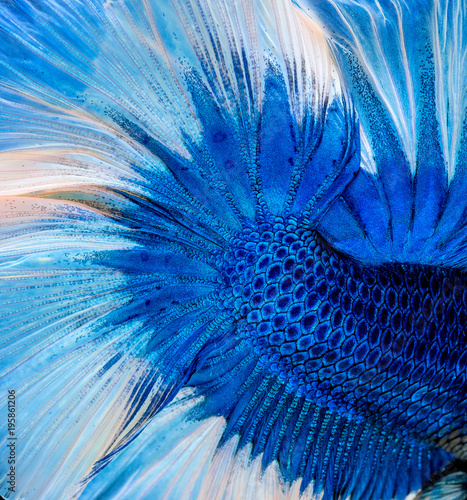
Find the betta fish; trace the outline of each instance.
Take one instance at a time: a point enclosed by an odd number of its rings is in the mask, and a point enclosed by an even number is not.
[[[467,201],[467,5],[459,0],[5,0],[0,3],[0,293],[1,494],[9,499],[52,499],[281,500],[467,499]]]

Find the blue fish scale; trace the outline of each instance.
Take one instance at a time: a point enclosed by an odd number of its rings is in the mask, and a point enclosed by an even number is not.
[[[248,228],[233,239],[233,248],[225,257],[221,276],[223,307],[231,310],[236,322],[238,335],[250,342],[262,365],[308,400],[360,422],[375,418],[390,427],[399,436],[413,436],[426,442],[439,439],[447,434],[464,419],[467,409],[467,353],[465,349],[467,314],[466,276],[459,271],[418,265],[394,264],[378,267],[365,266],[333,250],[316,232],[300,225],[295,218],[278,218],[270,222]]]

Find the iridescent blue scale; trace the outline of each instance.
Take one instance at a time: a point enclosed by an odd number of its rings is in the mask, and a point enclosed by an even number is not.
[[[222,274],[224,286],[222,307],[230,311],[236,322],[237,335],[249,343],[265,368],[307,399],[343,415],[353,415],[357,421],[374,420],[386,424],[397,436],[412,437],[430,443],[448,436],[463,419],[467,410],[467,387],[465,383],[467,367],[466,335],[467,319],[467,276],[461,271],[417,265],[401,264],[366,266],[336,251],[316,232],[299,223],[296,218],[276,218],[257,229],[253,228],[236,236],[234,249],[226,254]]]

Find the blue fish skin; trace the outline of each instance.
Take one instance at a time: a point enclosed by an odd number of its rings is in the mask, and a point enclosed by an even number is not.
[[[336,251],[316,232],[293,216],[264,219],[231,237],[232,249],[219,257],[219,314],[229,313],[235,326],[231,334],[244,358],[252,357],[255,374],[246,376],[243,386],[234,391],[230,384],[220,388],[218,379],[203,378],[203,366],[190,382],[215,400],[206,405],[206,413],[217,412],[233,421],[224,436],[225,440],[240,432],[242,444],[257,439],[255,431],[263,433],[256,443],[255,454],[264,453],[264,467],[277,458],[288,481],[303,476],[302,490],[312,481],[317,491],[325,490],[325,498],[352,493],[352,498],[363,498],[370,488],[358,493],[358,484],[348,484],[353,466],[347,463],[347,474],[342,474],[344,454],[355,466],[358,444],[354,441],[364,433],[372,434],[373,446],[382,448],[387,456],[375,454],[374,463],[377,468],[394,467],[396,478],[414,467],[410,454],[420,453],[417,463],[422,469],[422,484],[442,463],[446,464],[450,454],[434,448],[442,441],[447,452],[457,451],[452,433],[467,426],[467,357],[465,332],[467,304],[466,275],[460,270],[409,264],[366,265]],[[315,466],[305,474],[306,461],[312,460],[313,451],[295,443],[294,458],[289,450],[281,453],[281,447],[287,448],[285,430],[294,427],[287,419],[295,423],[296,441],[321,440],[329,444],[329,449]],[[284,386],[284,401],[288,401],[295,417],[286,414],[276,418],[284,430],[274,435],[275,419],[257,417],[279,404],[279,386]],[[404,498],[408,491],[397,491],[397,478],[384,495],[371,498]],[[220,349],[212,358],[221,363],[229,354]],[[323,470],[327,460],[335,460],[336,472]],[[356,435],[345,440],[343,434],[353,428]],[[335,421],[330,435],[325,419]],[[320,423],[310,422],[318,411]],[[268,440],[275,441],[274,450],[268,449]],[[398,463],[389,462],[397,450]],[[245,398],[245,407],[238,401]]]
[[[225,256],[225,263],[219,278],[226,287],[221,292],[224,307],[232,313],[239,336],[248,340],[262,363],[278,378],[294,387],[297,392],[323,406],[358,420],[373,419],[381,421],[399,436],[415,438],[427,443],[439,441],[455,429],[467,426],[467,353],[465,349],[467,320],[467,276],[461,271],[419,265],[397,264],[376,267],[363,265],[335,251],[314,231],[294,218],[278,218],[248,229],[234,238],[234,249]]]

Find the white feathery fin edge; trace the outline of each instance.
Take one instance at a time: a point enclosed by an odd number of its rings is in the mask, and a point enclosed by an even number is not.
[[[93,42],[95,60],[81,58],[89,67],[80,67],[76,60],[67,61],[61,55],[38,42],[36,33],[18,35],[18,21],[8,19],[9,10],[3,12],[15,40],[25,46],[32,56],[43,58],[47,64],[66,72],[86,85],[90,96],[104,98],[108,103],[113,102],[130,111],[148,131],[171,149],[187,156],[180,134],[182,128],[192,138],[200,133],[199,125],[183,80],[183,72],[178,63],[180,52],[170,53],[164,43],[155,22],[154,2],[144,0],[139,16],[145,16],[145,20],[136,26],[125,4],[93,5],[87,22],[79,11],[71,15],[58,8],[57,14],[64,27],[69,26],[82,44],[91,44],[85,29],[92,26],[99,47]],[[263,55],[265,51],[274,51],[276,46],[281,46],[283,53],[279,56],[287,61],[289,74],[293,66],[304,63],[303,58],[311,45],[290,27],[301,17],[302,25],[306,16],[301,16],[286,2],[257,1],[217,2],[206,4],[194,1],[173,0],[186,35],[181,55],[192,65],[199,68],[200,63],[210,72],[217,87],[212,89],[220,102],[229,109],[232,115],[245,117],[244,107],[248,107],[247,114],[253,122],[261,105]],[[83,98],[78,103],[67,95],[57,93],[50,82],[42,82],[12,66],[6,60],[1,63],[21,85],[11,85],[8,75],[2,79],[3,87],[19,97],[29,99],[33,106],[46,106],[60,114],[100,121],[99,108],[89,99]],[[274,11],[276,28],[285,33],[280,42],[266,39],[255,10],[262,10],[267,17]],[[36,28],[53,35],[49,41],[57,42],[56,28],[44,17],[39,16]],[[320,49],[306,59],[305,72],[323,58],[323,40],[319,40]],[[131,41],[131,36],[138,41],[145,52],[144,64],[137,65],[142,60],[140,52]],[[135,77],[151,97],[150,101],[134,86]],[[313,75],[318,84],[323,73],[316,66]],[[122,62],[116,58],[115,45],[126,57]],[[239,79],[234,69],[238,61],[244,75]],[[90,21],[100,24],[105,29],[98,33]],[[242,51],[246,51],[249,64],[245,66],[241,57]],[[296,55],[288,37],[294,37],[295,49],[302,46]],[[117,28],[125,30],[126,38],[118,38]],[[246,90],[244,82],[247,73],[252,84]],[[119,19],[129,19],[131,23],[119,25]],[[315,26],[313,45],[319,43]],[[173,16],[173,10],[167,2],[166,11]],[[316,114],[323,107],[318,105],[314,110]],[[216,23],[221,23],[223,29],[216,29]],[[92,71],[87,78],[83,70]],[[183,29],[177,31],[183,37]],[[217,51],[224,56],[219,58]],[[77,21],[83,25],[72,24]]]
[[[392,122],[397,133],[413,173],[416,167],[417,126],[416,121],[416,101],[411,63],[408,52],[410,42],[407,38],[407,29],[404,24],[410,17],[410,13],[404,3],[398,0],[388,3],[387,7],[382,6],[377,0],[365,0],[361,2],[334,0],[327,0],[318,3],[307,0],[298,0],[297,3],[317,22],[322,25],[329,40],[346,51],[350,49],[360,63]],[[364,152],[364,156],[372,158],[371,149]],[[361,147],[366,148],[369,144],[364,142]],[[397,50],[393,50],[396,43]]]
[[[314,123],[310,126],[319,126],[322,122],[330,97],[332,86],[339,86],[339,81],[333,74],[336,69],[331,58],[331,54],[324,34],[310,18],[290,2],[272,2],[269,6],[265,5],[265,16],[268,14],[275,19],[267,19],[265,25],[274,24],[271,28],[277,39],[273,39],[274,35],[270,34],[271,40],[269,48],[283,65],[282,72],[285,77],[292,109],[299,125],[303,125],[306,119],[312,119]]]
[[[183,27],[191,44],[194,48],[198,60],[193,66],[206,77],[206,85],[211,90],[223,112],[228,113],[230,120],[239,120],[238,128],[244,130],[250,141],[256,140],[255,135],[264,96],[265,79],[269,63],[278,64],[286,83],[293,114],[301,130],[297,132],[304,142],[321,126],[329,104],[334,97],[341,98],[343,93],[336,65],[323,32],[314,21],[290,1],[263,0],[230,2],[223,0],[207,3],[193,1],[175,0]],[[180,86],[185,86],[183,75],[178,73]],[[253,157],[254,144],[251,145]]]
[[[434,7],[432,17],[432,42],[436,79],[437,101],[437,110],[441,133],[443,151],[449,177],[453,177],[458,160],[457,155],[465,132],[467,115],[467,93],[465,89],[465,83],[467,79],[467,4],[461,0],[433,0]]]
[[[164,500],[184,499],[197,500],[236,500],[240,498],[247,500],[310,500],[315,498],[310,487],[300,494],[300,480],[290,484],[282,482],[276,462],[262,470],[261,455],[251,460],[251,445],[238,449],[238,436],[234,437],[218,449],[226,423],[223,417],[212,417],[203,421],[191,420],[190,414],[202,400],[190,389],[183,389],[172,402],[153,419],[136,439],[104,470],[90,481],[79,497],[83,500],[98,498],[126,498]]]
[[[141,6],[137,6],[136,21],[124,3],[79,2],[71,7],[69,0],[59,3],[51,1],[48,8],[55,9],[50,17],[38,11],[33,24],[28,25],[28,31],[21,30],[21,17],[15,18],[16,12],[5,6],[0,7],[0,16],[9,35],[29,56],[43,60],[44,65],[75,80],[77,89],[73,99],[66,90],[66,79],[62,90],[60,78],[50,81],[45,77],[27,73],[28,69],[12,66],[6,57],[1,63],[5,70],[0,77],[0,84],[17,97],[13,100],[21,103],[21,99],[28,99],[38,112],[44,105],[61,115],[62,121],[67,121],[63,114],[72,120],[75,115],[84,115],[84,120],[101,123],[106,120],[114,136],[120,135],[112,123],[103,116],[102,110],[111,105],[123,109],[155,137],[179,154],[187,156],[180,133],[179,123],[183,122],[185,128],[192,137],[199,133],[198,125],[189,104],[189,98],[183,93],[157,31],[148,26]],[[69,33],[76,38],[72,41],[87,48],[81,54],[79,45],[72,48],[73,57],[66,58],[55,48],[62,45]],[[58,135],[41,137],[45,141],[51,137],[65,143],[74,134],[65,129],[62,138]],[[32,134],[30,141],[33,145],[40,130],[38,134]],[[131,20],[128,25],[119,21]],[[20,137],[24,145],[27,137]],[[80,136],[81,140],[92,139]],[[48,126],[52,130],[53,121]]]
[[[366,0],[359,2],[343,0],[326,0],[322,2],[313,2],[309,0],[296,0],[299,5],[316,20],[321,20],[329,40],[346,52],[350,50],[360,63],[393,124],[413,174],[417,166],[417,144],[421,139],[418,129],[421,118],[419,106],[419,95],[424,83],[421,71],[427,60],[432,66],[435,80],[436,110],[441,138],[441,145],[448,178],[452,179],[458,165],[458,156],[465,134],[465,124],[467,109],[467,94],[464,87],[467,72],[467,7],[462,0],[432,0],[428,2],[418,1],[410,3],[399,0],[388,1]],[[371,159],[371,144],[361,145],[368,150],[363,154]],[[429,45],[434,62],[429,62],[430,53],[425,51]],[[369,165],[365,160],[363,167]]]
[[[80,257],[86,250],[94,252],[133,247],[133,243],[117,236],[106,238],[105,229],[115,233],[117,226],[98,213],[71,203],[30,198],[1,198],[2,220],[8,222],[2,247],[0,273],[1,302],[0,329],[0,355],[2,362],[0,386],[4,395],[14,387],[17,403],[17,428],[21,430],[21,443],[16,452],[21,477],[16,492],[26,498],[33,493],[50,498],[62,498],[62,492],[73,484],[78,490],[80,480],[91,472],[94,463],[120,445],[138,425],[146,408],[167,394],[167,384],[154,374],[152,362],[143,358],[146,340],[141,333],[141,321],[137,319],[109,329],[105,317],[132,302],[132,294],[145,291],[151,285],[129,280],[120,274],[104,268],[76,264],[75,256]],[[31,229],[40,222],[50,226],[49,236],[55,245],[47,246]],[[146,379],[150,393],[145,396],[135,391]],[[129,412],[137,404],[140,411],[128,421]],[[21,225],[16,233],[11,221],[19,218]],[[2,432],[2,448],[6,449],[7,432]],[[72,223],[75,227],[73,237],[66,233]],[[102,231],[88,231],[89,225]],[[7,488],[5,475],[2,490]]]
[[[440,130],[443,155],[448,178],[452,179],[458,165],[458,156],[465,134],[465,122],[467,115],[467,96],[464,86],[467,75],[467,7],[462,0],[432,0],[428,2],[416,1],[414,5],[398,0],[390,2],[379,2],[372,0],[357,3],[337,0],[330,0],[311,6],[318,18],[325,4],[334,11],[339,21],[334,23],[330,16],[324,16],[328,35],[338,46],[344,40],[360,61],[391,118],[396,129],[413,173],[416,167],[417,129],[420,118],[417,100],[421,85],[419,71],[425,60],[418,60],[418,48],[425,49],[427,43],[432,51],[434,69],[437,117]],[[298,1],[306,9],[312,5],[308,0]],[[362,28],[364,21],[371,27],[371,33]],[[422,27],[425,31],[419,32],[416,28]],[[367,153],[371,156],[371,146]],[[362,24],[357,20],[360,15]]]
[[[266,0],[228,2],[224,0],[207,3],[196,1],[175,0],[174,4],[178,10],[183,26],[200,62],[212,78],[213,85],[211,89],[221,105],[233,116],[237,116],[254,124],[262,105],[266,64],[270,56],[280,63],[282,72],[285,76],[292,107],[297,120],[300,124],[309,113],[319,123],[325,111],[333,82],[335,68],[325,36],[317,24],[290,2]],[[244,51],[247,59],[241,58]],[[251,83],[246,85],[246,79]]]

